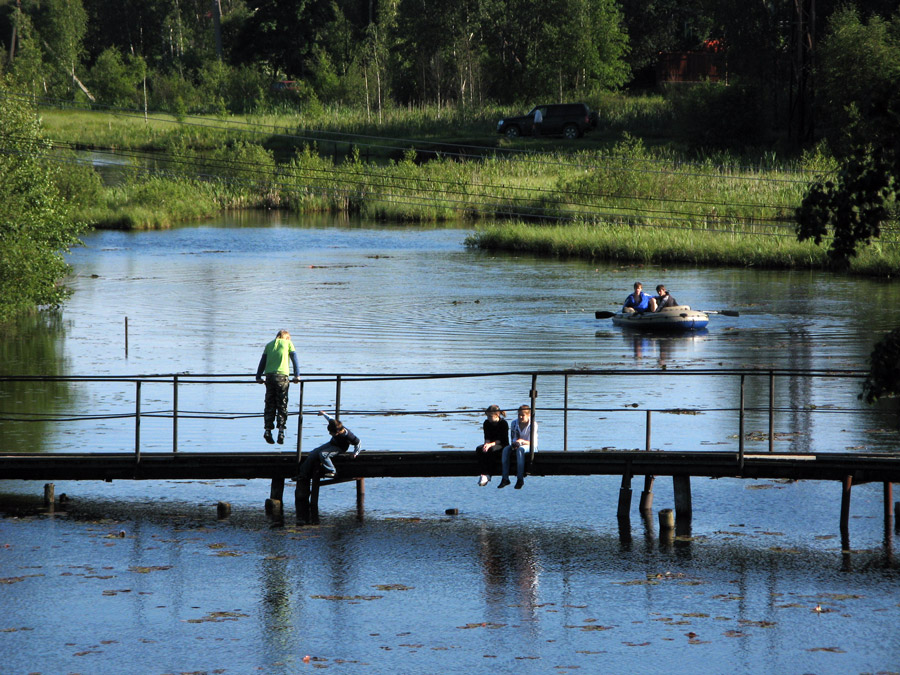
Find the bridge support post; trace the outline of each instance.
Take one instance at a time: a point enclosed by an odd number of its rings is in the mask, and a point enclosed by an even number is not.
[[[849,549],[849,524],[850,502],[852,486],[852,475],[847,475],[843,478],[842,485],[841,514],[840,515],[840,529],[842,545],[843,550]]]
[[[632,494],[631,482],[632,476],[630,467],[628,467],[623,475],[618,499],[617,518],[629,518],[630,514],[630,509]]]
[[[284,492],[284,477],[277,477],[272,479],[270,491],[270,499],[275,500],[282,501]]]
[[[674,475],[673,478],[675,509],[677,519],[686,522],[692,520],[692,505],[690,475]]]
[[[268,516],[275,519],[280,519],[283,515],[283,503],[281,500],[269,498],[265,502],[265,511]]]
[[[43,502],[45,506],[53,506],[55,503],[55,485],[52,483],[46,483],[43,488],[44,492],[43,497]]]
[[[319,523],[319,515],[318,504],[320,485],[320,481],[318,472],[315,472],[312,479],[311,484],[309,503],[309,510],[310,522],[315,523]]]
[[[889,532],[892,528],[893,513],[892,509],[893,503],[893,483],[887,480],[883,485],[884,513],[884,520],[885,532]]]
[[[644,478],[644,488],[641,493],[639,505],[639,512],[643,515],[650,513],[652,513],[653,501],[653,494],[652,489],[655,477],[651,475],[646,475]]]
[[[309,507],[310,487],[310,480],[304,477],[298,476],[295,489],[295,510],[297,520],[306,523],[310,522],[310,511]]]
[[[365,486],[365,478],[358,478],[355,480],[356,486],[356,502],[357,516],[358,520],[362,520],[364,516]]]
[[[284,477],[276,477],[272,479],[270,491],[270,497],[265,502],[265,511],[268,516],[275,518],[279,518],[283,517]]]

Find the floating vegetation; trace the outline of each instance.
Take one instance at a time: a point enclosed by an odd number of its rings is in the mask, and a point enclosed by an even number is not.
[[[240,618],[245,618],[249,616],[240,612],[219,611],[209,613],[201,619],[189,619],[185,621],[188,623],[200,623],[213,622],[236,621]]]
[[[611,630],[615,628],[615,626],[606,626],[598,624],[589,624],[585,625],[565,625],[564,628],[569,629],[577,629],[583,631],[602,631]]]
[[[378,600],[384,597],[380,595],[355,595],[351,596],[339,595],[311,595],[311,599],[320,599],[334,601],[349,601],[353,602]]]
[[[821,593],[816,595],[817,598],[823,598],[834,601],[838,601],[853,600],[863,599],[865,596],[854,594],[828,593]]]
[[[489,622],[481,622],[479,623],[469,623],[462,626],[457,626],[458,629],[477,629],[479,628],[496,629],[505,627],[508,624]]]
[[[400,591],[413,590],[415,587],[409,587],[402,584],[381,584],[377,585],[372,586],[378,590],[387,591],[392,591],[396,590]]]
[[[42,574],[30,574],[32,575],[27,575],[15,577],[0,578],[0,584],[9,584],[18,583],[23,581],[28,578],[45,576]]]
[[[132,572],[137,573],[145,574],[157,571],[163,571],[171,569],[173,567],[170,565],[164,565],[162,566],[129,566],[128,571]]]

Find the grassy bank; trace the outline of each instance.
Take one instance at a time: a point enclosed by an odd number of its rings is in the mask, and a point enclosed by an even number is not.
[[[412,142],[406,149],[384,137],[371,139],[371,143],[397,152],[396,158],[366,159],[365,146],[347,143],[348,154],[336,156],[315,141],[304,141],[286,155],[269,145],[286,119],[255,119],[248,137],[245,118],[183,124],[176,120],[116,119],[122,126],[89,124],[80,112],[64,123],[61,116],[46,133],[114,148],[119,141],[137,147],[166,147],[166,152],[153,157],[153,167],[136,165],[121,184],[103,189],[96,199],[82,200],[79,216],[98,227],[157,228],[238,208],[278,208],[300,213],[349,213],[380,220],[433,222],[463,220],[480,225],[468,245],[494,250],[528,251],[542,254],[622,261],[795,268],[826,268],[825,249],[795,241],[793,214],[812,178],[834,169],[829,158],[815,153],[783,162],[773,155],[751,158],[718,153],[690,161],[664,144],[647,147],[642,140],[627,134],[605,147],[561,140],[519,141],[509,149],[484,147],[474,158],[443,154],[424,162]],[[854,260],[854,272],[894,277],[900,270],[894,229]],[[422,112],[394,110],[391,130],[404,138],[437,133],[436,123]],[[386,129],[358,110],[341,118],[316,118],[321,131],[338,128],[359,133]],[[662,114],[659,100],[629,107],[620,122],[643,115],[656,119]],[[494,111],[482,111],[481,126]]]
[[[546,226],[518,222],[481,227],[466,239],[467,246],[486,250],[642,264],[679,264],[711,267],[716,266],[755,267],[769,269],[829,269],[829,264],[825,249],[808,242],[801,243],[792,238],[779,236],[777,232],[744,234],[620,225],[573,224]],[[862,249],[858,257],[853,259],[849,273],[890,278],[900,275],[900,248],[873,244]]]

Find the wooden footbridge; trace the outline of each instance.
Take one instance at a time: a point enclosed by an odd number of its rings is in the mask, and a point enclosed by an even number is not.
[[[673,477],[677,521],[691,522],[691,477],[759,479],[822,480],[836,482],[841,500],[840,530],[845,547],[849,547],[849,513],[852,486],[876,481],[883,484],[885,526],[889,529],[894,515],[892,484],[900,481],[900,432],[892,431],[893,448],[870,452],[774,452],[775,416],[812,408],[801,403],[792,412],[775,406],[775,382],[779,377],[838,378],[851,384],[863,375],[858,372],[812,371],[718,371],[565,371],[439,376],[385,376],[380,379],[425,379],[429,377],[531,377],[529,393],[535,420],[546,423],[551,416],[562,416],[563,449],[548,449],[545,439],[539,452],[527,456],[529,476],[569,476],[614,475],[622,477],[616,512],[619,519],[628,519],[633,509],[632,482],[636,476],[644,479],[637,510],[644,516],[652,512],[654,479],[661,476]],[[0,480],[72,481],[83,480],[265,479],[272,482],[266,510],[276,516],[283,514],[285,482],[296,474],[303,455],[300,443],[304,415],[304,383],[334,382],[334,408],[341,413],[341,387],[349,382],[378,379],[374,376],[323,376],[304,380],[300,386],[296,449],[281,451],[186,452],[178,450],[178,386],[214,377],[182,375],[115,378],[136,385],[135,442],[134,452],[25,453],[0,451]],[[605,449],[601,451],[569,450],[568,415],[577,410],[568,401],[568,377],[597,375],[623,377],[652,374],[661,376],[704,375],[739,378],[739,403],[733,410],[738,426],[733,450],[658,450],[651,447],[651,410],[644,411],[646,448],[639,450]],[[299,481],[294,488],[294,505],[299,522],[317,522],[319,489],[337,482],[356,481],[358,509],[363,507],[366,478],[447,477],[476,476],[481,472],[473,451],[446,450],[442,451],[367,451],[354,458],[344,454],[334,457],[338,478],[324,481],[315,470],[308,480]],[[172,452],[147,452],[140,449],[140,386],[148,381],[173,385],[172,432]],[[768,413],[768,452],[746,452],[745,425],[748,415],[763,417]],[[537,406],[537,378],[564,377],[562,406],[541,409]],[[753,409],[745,406],[745,382],[753,377],[768,385],[768,406]],[[48,378],[4,377],[0,381],[39,382]],[[699,437],[681,440],[686,446],[699,444]],[[52,501],[52,484],[45,485],[45,498]],[[0,411],[0,421],[12,419],[6,411]],[[244,374],[240,383],[253,381]]]

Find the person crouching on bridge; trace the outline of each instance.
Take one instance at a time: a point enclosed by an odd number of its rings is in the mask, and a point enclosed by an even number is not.
[[[517,465],[517,481],[514,489],[521,489],[524,484],[525,462],[525,451],[537,451],[538,441],[538,425],[534,421],[534,428],[532,433],[531,408],[527,405],[523,405],[518,408],[517,419],[513,421],[510,431],[510,444],[503,448],[501,460],[502,468],[502,478],[497,488],[502,488],[510,484],[509,475],[509,457],[512,451],[516,451]]]
[[[483,424],[484,443],[476,448],[476,455],[481,471],[479,486],[485,486],[491,479],[491,471],[494,464],[496,455],[500,452],[506,444],[509,436],[509,426],[505,419],[506,413],[496,405],[492,405],[485,409],[486,419]]]
[[[265,374],[265,383],[266,389],[264,415],[264,439],[271,444],[276,443],[271,434],[277,423],[278,433],[277,442],[283,445],[288,413],[288,398],[289,380],[288,358],[292,362],[294,374],[293,383],[299,383],[299,365],[297,355],[289,331],[283,329],[278,331],[274,340],[266,344],[257,368],[256,379],[257,383],[263,383],[262,375]]]
[[[351,457],[355,458],[361,451],[361,443],[359,438],[343,425],[340,421],[333,418],[323,411],[319,411],[319,415],[323,416],[328,420],[327,429],[331,437],[329,441],[313,450],[300,466],[298,474],[293,480],[309,479],[313,470],[321,464],[324,471],[323,478],[334,478],[337,473],[331,458],[338,453],[347,452],[350,446],[355,446]]]

